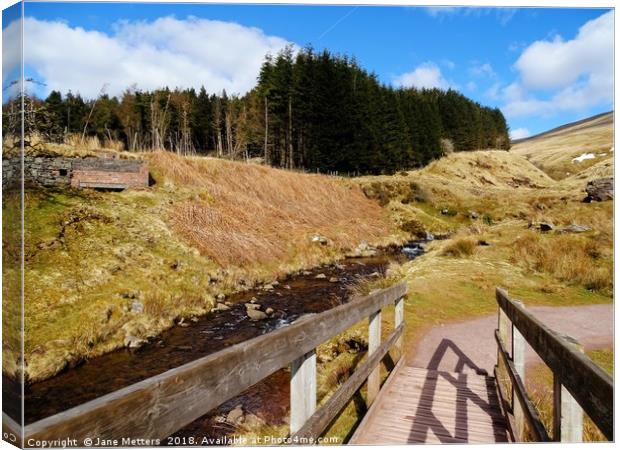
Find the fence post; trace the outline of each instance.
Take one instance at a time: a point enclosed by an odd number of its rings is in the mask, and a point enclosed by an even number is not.
[[[369,338],[368,355],[370,355],[377,350],[381,343],[381,310],[369,315]],[[368,391],[367,394],[367,402],[369,407],[373,403],[379,392],[380,388],[380,365],[376,365],[378,366],[373,370],[369,376],[367,384]]]
[[[399,326],[404,322],[404,297],[400,297],[400,298],[396,300],[395,305],[395,326],[394,324],[395,330]],[[403,346],[404,341],[403,334],[398,339],[395,345],[398,351],[399,359],[404,356],[404,344]]]
[[[512,324],[512,357],[516,372],[519,376],[525,385],[525,340],[514,324]],[[519,440],[523,442],[525,431],[525,421],[523,409],[519,401],[515,401],[515,390],[513,385],[512,393],[513,413],[515,421],[515,433]],[[515,301],[518,305],[523,307],[523,302]]]
[[[498,306],[498,330],[499,336],[501,340],[506,348],[508,344],[508,330],[510,322],[507,316],[500,306]],[[498,346],[497,362],[498,370],[500,365],[503,360],[501,356],[501,350]]]
[[[558,377],[554,372],[553,401],[553,438],[555,441],[576,443],[583,441],[583,411],[581,407],[564,386],[562,386]],[[572,347],[583,353],[584,351],[583,346],[570,336],[563,335],[564,340]]]
[[[291,405],[290,418],[290,433],[292,434],[298,431],[304,425],[307,420],[314,412],[316,408],[316,351],[312,350],[291,363],[290,400]]]

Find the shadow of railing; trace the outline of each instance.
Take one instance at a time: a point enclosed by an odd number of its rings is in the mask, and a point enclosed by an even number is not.
[[[500,439],[506,430],[505,422],[490,413],[494,409],[499,410],[499,399],[492,383],[486,383],[488,400],[482,398],[467,386],[467,374],[463,372],[467,366],[477,374],[487,376],[487,371],[477,366],[452,340],[442,339],[426,368],[437,372],[429,373],[425,380],[413,420],[410,432],[410,439],[418,441],[425,440],[431,430],[441,443],[460,443],[469,442],[470,438],[469,434],[468,401],[479,407],[481,411],[488,413],[496,439]],[[454,404],[454,428],[451,432],[448,426],[442,423],[432,411],[433,404],[437,393],[437,385],[440,378],[444,379],[454,386],[456,390],[456,398]],[[458,357],[453,373],[438,371],[441,363],[450,349]],[[442,408],[450,407],[442,404]]]

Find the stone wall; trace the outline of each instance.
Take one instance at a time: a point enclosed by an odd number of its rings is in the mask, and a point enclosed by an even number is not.
[[[148,164],[141,160],[127,160],[108,158],[89,157],[85,158],[69,158],[57,156],[40,156],[24,155],[24,180],[26,184],[35,184],[46,187],[55,187],[70,186],[78,188],[98,188],[121,189],[144,186],[148,186],[149,182]],[[20,183],[21,163],[19,155],[7,158],[3,158],[2,167],[2,185],[3,189]]]

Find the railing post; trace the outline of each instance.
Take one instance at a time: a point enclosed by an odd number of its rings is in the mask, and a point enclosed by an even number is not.
[[[375,351],[376,351],[381,344],[381,310],[369,315],[369,338],[368,355],[370,355]],[[373,403],[379,392],[380,388],[380,365],[376,365],[378,366],[373,370],[368,378],[367,387],[367,402],[369,407]]]
[[[298,431],[315,411],[316,407],[316,351],[312,350],[291,363],[290,400],[291,405],[290,418],[290,433],[292,434]]]
[[[562,386],[558,377],[554,372],[553,401],[553,438],[555,441],[576,443],[583,441],[583,411],[581,407],[564,386]],[[570,336],[562,336],[568,344],[583,353],[584,351],[583,346]]]
[[[399,326],[404,322],[404,297],[401,297],[395,301],[395,325],[394,323],[395,330]],[[398,351],[399,359],[404,356],[404,339],[402,335],[398,339],[395,345]]]
[[[511,325],[512,333],[512,357],[516,372],[519,376],[525,385],[525,340],[514,324]],[[525,419],[523,410],[520,402],[515,400],[515,390],[513,385],[512,394],[512,401],[513,413],[515,421],[515,433],[520,441],[524,441],[525,427]],[[523,307],[522,303],[518,301],[514,302]]]
[[[500,306],[498,306],[498,328],[499,336],[506,347],[508,343],[508,330],[510,323],[509,319]],[[498,348],[497,362],[498,368],[502,360],[501,355],[501,350]]]

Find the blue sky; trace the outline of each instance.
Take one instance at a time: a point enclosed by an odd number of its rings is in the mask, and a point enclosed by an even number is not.
[[[204,84],[209,91],[245,92],[252,87],[265,51],[275,52],[288,43],[354,55],[363,67],[376,73],[384,83],[399,86],[454,88],[483,104],[501,108],[517,138],[613,108],[613,12],[601,9],[566,9],[524,8],[520,9],[320,6],[151,4],[94,4],[26,3],[25,47],[26,73],[46,83],[46,87],[31,87],[41,96],[53,88],[95,96],[102,90],[115,95],[131,85],[146,89],[166,85],[171,87]],[[5,18],[3,23],[5,36],[9,25]]]

